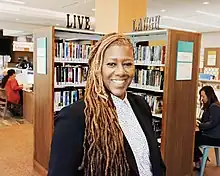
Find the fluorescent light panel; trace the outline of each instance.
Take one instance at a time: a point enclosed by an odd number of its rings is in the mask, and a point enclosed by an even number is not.
[[[21,4],[25,4],[25,2],[16,0],[2,0],[2,1],[10,3]]]
[[[183,23],[195,24],[199,25],[204,26],[215,28],[220,28],[220,26],[209,24],[195,21],[189,20],[187,20],[179,18],[168,16],[162,16],[162,18],[167,19],[178,21],[185,22]]]
[[[189,29],[176,27],[172,26],[162,25],[159,26],[162,28],[173,29],[186,31],[191,32],[198,32],[195,30]]]
[[[219,18],[220,18],[220,15],[215,14],[202,11],[198,10],[196,10],[196,12],[201,14],[214,17]]]

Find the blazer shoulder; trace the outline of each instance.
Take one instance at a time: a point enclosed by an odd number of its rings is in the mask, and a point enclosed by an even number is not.
[[[149,104],[148,103],[142,96],[138,95],[128,92],[127,97],[128,95],[128,98],[132,103],[133,104],[137,107],[139,108],[151,116],[152,116]]]
[[[53,136],[51,146],[50,157],[48,171],[48,176],[58,176],[63,175],[64,170],[66,176],[81,175],[77,168],[81,165],[83,156],[83,152],[84,132],[85,128],[84,115],[84,107],[85,105],[83,101],[79,101],[72,104],[62,109],[58,115],[55,124]]]
[[[134,94],[130,92],[127,93],[129,99],[131,99],[131,100],[136,102],[137,104],[137,102],[148,106],[148,104],[144,98],[142,96]]]
[[[54,120],[55,122],[55,126],[58,121],[63,120],[76,123],[77,125],[77,122],[82,121],[83,121],[84,116],[84,112],[85,104],[83,100],[78,100],[80,101],[75,102],[72,104],[63,108],[58,114],[55,118]]]
[[[135,94],[131,92],[127,92],[127,96],[133,99],[144,99],[139,95]]]

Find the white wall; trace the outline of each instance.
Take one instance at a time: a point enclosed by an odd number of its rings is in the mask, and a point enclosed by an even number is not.
[[[202,34],[201,48],[210,48],[219,47],[220,49],[220,30],[219,32],[205,33]]]
[[[203,68],[204,56],[204,48],[220,48],[220,31],[218,32],[212,32],[202,33],[201,45],[200,58],[200,68]]]

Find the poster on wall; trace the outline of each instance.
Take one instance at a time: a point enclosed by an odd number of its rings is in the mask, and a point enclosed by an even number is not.
[[[37,38],[37,74],[47,74],[47,38],[45,37],[39,37],[41,38]]]
[[[194,44],[193,42],[179,41],[178,40],[177,53],[176,71],[176,80],[191,80],[192,78],[192,72],[193,54],[193,50]]]
[[[217,56],[216,51],[208,51],[208,55],[207,64],[209,66],[216,66],[216,56],[217,58],[216,54]]]

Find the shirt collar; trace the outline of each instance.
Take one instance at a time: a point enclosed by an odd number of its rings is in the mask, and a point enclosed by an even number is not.
[[[129,106],[130,106],[130,104],[127,98],[127,91],[124,98],[125,99],[120,99],[120,98],[116,96],[111,93],[111,97],[113,101],[114,104],[116,104],[116,102],[121,102],[122,103],[123,102]]]

